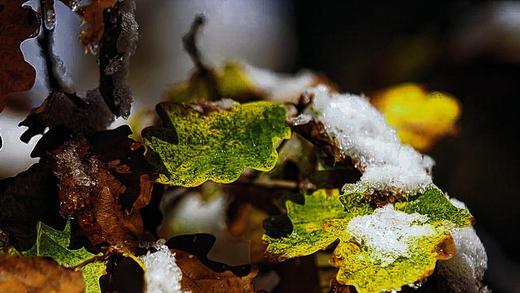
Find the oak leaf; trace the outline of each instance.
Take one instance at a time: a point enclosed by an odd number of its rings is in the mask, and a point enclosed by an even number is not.
[[[320,250],[326,249],[339,241],[332,256],[331,263],[340,269],[335,279],[342,284],[355,286],[358,292],[376,292],[398,290],[403,286],[423,280],[433,272],[437,260],[450,258],[455,253],[450,231],[457,227],[471,226],[472,218],[467,211],[453,206],[449,200],[438,188],[432,186],[423,192],[418,193],[405,201],[374,208],[367,200],[349,200],[354,194],[345,194],[341,196],[337,190],[319,190],[310,195],[305,195],[305,201],[303,205],[290,202],[286,203],[288,216],[292,222],[293,230],[289,235],[278,238],[265,235],[264,238],[268,243],[267,253],[279,260],[312,254]]]
[[[160,168],[159,183],[181,186],[197,186],[208,180],[220,183],[229,183],[236,180],[246,168],[264,171],[271,170],[274,166],[278,156],[275,148],[281,140],[290,138],[290,131],[285,122],[286,111],[282,106],[269,102],[256,102],[241,104],[228,100],[215,103],[185,104],[163,103],[158,105],[157,110],[165,126],[159,127],[150,127],[143,130],[146,145],[151,149],[150,158]]]

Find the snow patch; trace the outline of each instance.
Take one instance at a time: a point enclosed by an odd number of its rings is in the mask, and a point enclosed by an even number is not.
[[[347,231],[358,243],[366,245],[371,248],[371,259],[376,262],[380,262],[382,267],[390,266],[398,257],[410,257],[409,244],[418,238],[435,233],[433,226],[426,223],[429,219],[426,215],[422,215],[417,213],[410,214],[400,211],[395,210],[392,204],[386,206],[376,209],[373,214],[356,217],[350,221],[347,227]]]
[[[426,187],[433,182],[430,174],[434,161],[429,157],[421,154],[408,145],[402,145],[395,130],[387,124],[383,115],[374,108],[364,96],[348,94],[330,93],[326,86],[319,86],[306,91],[314,97],[309,110],[302,115],[312,115],[315,120],[322,122],[328,135],[336,142],[342,154],[351,158],[356,162],[358,167],[364,171],[360,183],[366,183],[370,186],[379,189],[398,189],[406,192],[410,192]]]
[[[149,252],[145,255],[138,258],[144,263],[145,270],[146,293],[180,293],[187,292],[182,290],[180,282],[182,278],[182,273],[176,262],[175,257],[164,243],[158,243],[156,246],[157,252]]]
[[[468,227],[464,228],[458,228],[451,231],[456,247],[457,254],[449,260],[439,262],[438,267],[438,273],[444,279],[440,281],[441,287],[450,292],[461,292],[480,293],[489,292],[489,290],[482,282],[487,265],[487,255],[483,245],[473,227]],[[451,198],[451,202],[457,207],[467,209],[463,202]]]

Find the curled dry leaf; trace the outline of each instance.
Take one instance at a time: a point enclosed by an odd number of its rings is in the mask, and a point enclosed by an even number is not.
[[[151,175],[145,172],[150,168],[143,159],[139,160],[138,157],[143,155],[143,148],[132,149],[131,140],[127,137],[130,132],[126,125],[115,130],[103,132],[92,138],[93,146],[83,137],[68,140],[61,146],[53,150],[50,155],[55,164],[55,172],[59,180],[60,209],[64,214],[77,217],[80,226],[91,243],[95,245],[102,243],[119,244],[132,247],[143,232],[143,223],[139,210],[150,202],[153,187]],[[100,146],[101,138],[105,144],[120,152],[118,157],[115,152],[107,152],[108,148]],[[135,166],[140,162],[144,164],[143,168]]]
[[[81,273],[73,270],[62,267],[53,261],[45,258],[19,256],[4,254],[0,254],[0,292],[10,292],[14,293],[31,292],[51,292],[76,293],[84,292],[84,283]]]
[[[0,0],[0,92],[0,112],[3,108],[4,104],[4,97],[10,93],[29,90],[33,86],[35,79],[36,71],[30,64],[26,62],[20,49],[21,42],[38,34],[40,25],[38,15],[29,7],[21,7],[25,0]]]

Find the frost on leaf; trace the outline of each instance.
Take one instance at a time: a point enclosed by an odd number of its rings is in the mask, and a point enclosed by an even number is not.
[[[65,268],[53,261],[48,259],[36,257],[28,257],[4,254],[0,254],[0,292],[64,292],[77,293],[84,292],[85,286],[80,272]]]
[[[150,159],[160,168],[159,183],[181,186],[197,186],[208,180],[220,183],[229,183],[236,180],[246,168],[264,171],[272,170],[277,160],[276,147],[281,140],[290,138],[290,131],[285,122],[286,112],[284,107],[268,102],[254,102],[241,105],[230,100],[225,100],[215,103],[186,104],[164,103],[158,105],[157,110],[163,122],[163,127],[150,127],[143,130],[143,136],[151,152]]]
[[[147,173],[151,167],[147,165],[143,156],[143,148],[135,146],[128,136],[130,132],[128,126],[123,126],[117,129],[98,133],[88,140],[82,137],[66,140],[64,144],[57,147],[50,151],[49,155],[55,166],[55,173],[59,180],[59,187],[60,209],[63,214],[77,217],[80,226],[91,243],[95,245],[104,242],[114,245],[118,244],[133,247],[137,238],[143,233],[143,223],[139,210],[147,205],[150,201],[153,187],[151,173]]]
[[[243,101],[261,99],[276,102],[296,102],[306,88],[317,85],[323,78],[309,71],[304,71],[294,75],[272,72],[268,70],[253,66],[244,62],[232,60],[228,60],[221,67],[213,69],[209,74],[213,74],[216,82],[218,93],[220,97]],[[208,99],[210,95],[210,90],[205,80],[195,73],[188,80],[174,85],[165,92],[165,98],[175,102],[185,102]]]
[[[409,146],[401,144],[395,130],[388,126],[383,115],[374,108],[365,97],[356,95],[332,93],[324,85],[308,90],[307,95],[311,97],[312,101],[307,110],[294,120],[293,124],[313,124],[315,128],[320,128],[316,132],[328,139],[320,138],[321,140],[333,145],[337,159],[350,159],[363,174],[353,188],[366,189],[372,189],[370,193],[379,192],[397,194],[403,194],[412,193],[425,188],[432,183],[430,172],[434,162],[430,157],[422,155]]]
[[[455,227],[465,227],[471,225],[472,217],[466,210],[455,207],[443,193],[433,185],[421,193],[416,194],[405,202],[398,202],[380,207],[375,207],[366,200],[351,199],[349,194],[340,195],[337,190],[328,191],[319,190],[310,195],[305,195],[304,205],[291,202],[286,202],[287,214],[293,225],[293,231],[287,236],[276,238],[268,236],[270,231],[263,237],[268,243],[267,253],[281,260],[310,254],[325,249],[339,241],[334,251],[331,263],[338,268],[337,281],[342,284],[355,286],[358,292],[375,292],[399,290],[404,286],[423,280],[433,272],[437,260],[450,258],[454,253],[454,245],[450,233]]]
[[[391,126],[395,127],[402,142],[422,151],[428,150],[434,143],[442,137],[453,133],[457,130],[454,125],[461,112],[459,104],[455,98],[447,94],[439,92],[428,92],[418,85],[412,84],[403,84],[376,93],[371,101],[375,107],[383,113],[387,121]]]
[[[25,0],[1,0],[0,3],[0,96],[0,113],[4,105],[4,97],[10,93],[29,90],[33,86],[35,79],[36,71],[30,64],[26,62],[20,49],[20,45],[25,39],[33,37],[38,34],[40,25],[38,15],[29,7],[21,7]]]
[[[30,250],[21,253],[27,256],[43,257],[47,257],[51,258],[64,267],[71,268],[76,268],[81,271],[84,280],[86,293],[100,292],[99,278],[105,273],[105,264],[92,258],[97,256],[89,252],[84,248],[73,250],[69,248],[70,244],[70,237],[71,231],[69,221],[63,231],[56,230],[40,222],[37,228],[37,240],[34,246]],[[85,261],[93,261],[83,265]]]

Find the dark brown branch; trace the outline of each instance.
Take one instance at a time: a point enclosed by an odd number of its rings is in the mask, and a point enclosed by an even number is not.
[[[195,74],[200,78],[204,80],[207,86],[208,92],[208,100],[220,100],[220,94],[218,89],[217,82],[214,72],[207,66],[202,62],[202,57],[200,52],[197,46],[196,39],[199,32],[202,27],[205,23],[205,18],[203,14],[198,14],[195,18],[192,23],[189,31],[183,37],[183,46],[185,50],[189,55],[197,71]]]
[[[51,92],[60,92],[65,94],[72,102],[78,106],[85,106],[86,103],[74,93],[71,81],[66,79],[64,66],[62,60],[54,54],[54,27],[55,21],[54,0],[40,0],[41,15],[42,21],[42,33],[38,39],[39,44],[41,49],[41,53],[44,59],[45,69],[46,67],[48,85]]]

